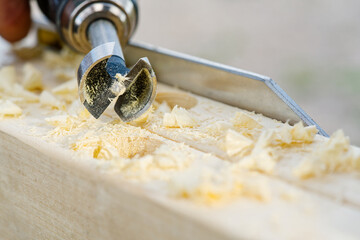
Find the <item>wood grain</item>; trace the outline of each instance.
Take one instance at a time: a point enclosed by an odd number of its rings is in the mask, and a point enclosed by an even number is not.
[[[358,173],[344,174],[333,174],[321,178],[304,181],[295,178],[290,174],[292,165],[285,161],[277,163],[274,175],[259,173],[257,177],[267,183],[271,196],[267,201],[245,196],[240,196],[222,204],[214,206],[203,205],[186,198],[177,198],[149,188],[144,184],[128,181],[119,174],[105,169],[106,161],[77,157],[68,147],[46,141],[41,136],[28,134],[35,121],[45,116],[30,118],[38,113],[27,113],[20,119],[9,119],[0,121],[0,239],[139,239],[143,240],[166,239],[196,239],[200,240],[221,239],[358,239],[360,235],[358,224],[360,220],[360,181]],[[225,151],[219,147],[217,140],[209,137],[199,138],[196,134],[207,135],[197,129],[167,129],[156,127],[156,120],[154,125],[145,125],[140,127],[150,135],[156,135],[161,143],[185,144],[191,152],[200,156],[209,155],[220,161],[231,161]],[[193,95],[194,100],[190,107],[199,122],[229,120],[237,109]],[[163,85],[160,89],[168,95],[175,89]],[[253,176],[250,172],[243,176]],[[186,98],[188,93],[182,93]]]
[[[67,155],[56,150],[48,150],[55,158],[41,152],[11,136],[0,131],[0,145],[1,163],[0,174],[1,178],[0,199],[0,225],[1,239],[185,239],[231,239],[224,235],[163,206],[150,199],[136,188],[129,185],[120,187],[121,183],[110,181],[106,176],[100,175],[95,169],[83,164],[77,164],[62,158]]]

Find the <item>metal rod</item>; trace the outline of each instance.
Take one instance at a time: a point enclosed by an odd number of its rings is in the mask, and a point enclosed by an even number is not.
[[[124,57],[123,53],[122,48],[119,41],[116,29],[112,23],[110,21],[101,19],[95,21],[91,23],[88,29],[88,37],[92,45],[92,49],[106,43],[111,42],[115,42],[115,48],[117,48],[117,54],[121,53],[121,56],[124,61]]]

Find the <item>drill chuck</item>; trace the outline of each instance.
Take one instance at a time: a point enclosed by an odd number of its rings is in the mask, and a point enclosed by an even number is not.
[[[95,21],[101,19],[107,20],[113,24],[116,30],[121,45],[125,46],[127,42],[134,32],[137,24],[138,14],[137,5],[135,0],[82,0],[38,0],[40,8],[49,19],[54,22],[61,37],[70,47],[79,52],[87,53],[93,48],[88,36],[88,27]]]

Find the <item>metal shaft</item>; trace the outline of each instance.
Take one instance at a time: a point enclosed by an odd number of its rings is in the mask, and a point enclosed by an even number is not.
[[[110,21],[101,19],[95,21],[91,23],[88,29],[88,37],[91,43],[92,47],[93,48],[97,47],[106,43],[113,42],[115,43],[116,53],[125,61],[123,53],[122,48],[119,41],[117,32],[115,27]]]

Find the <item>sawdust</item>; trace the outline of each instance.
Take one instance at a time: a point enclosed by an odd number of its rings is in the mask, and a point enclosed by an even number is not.
[[[22,113],[22,109],[11,101],[9,100],[1,100],[0,98],[0,119],[11,118],[20,116]]]
[[[254,142],[253,140],[239,133],[232,130],[228,130],[226,135],[225,138],[225,148],[226,152],[230,157],[237,156],[243,156],[247,154],[247,152],[253,148]]]
[[[118,72],[115,76],[115,78],[118,80],[114,82],[110,89],[114,94],[116,96],[122,95],[126,90],[125,82],[130,80],[128,78],[124,76],[119,73]]]
[[[343,131],[339,130],[328,139],[320,144],[317,148],[312,151],[310,155],[303,158],[299,164],[294,170],[294,175],[300,178],[305,179],[313,177],[320,177],[320,176],[337,172],[343,172],[360,171],[360,153],[359,149],[353,148],[350,144],[349,138],[344,136]]]
[[[56,109],[63,110],[67,107],[65,107],[65,103],[56,98],[54,95],[49,92],[45,90],[40,94],[40,103],[43,107],[44,106],[50,107]]]
[[[231,123],[232,122],[235,129],[239,130],[248,129],[246,130],[260,129],[264,127],[258,122],[250,116],[242,112],[237,112],[234,117],[234,118],[231,119]]]
[[[107,171],[120,175],[126,180],[160,189],[162,193],[173,197],[186,199],[204,204],[211,204],[230,201],[243,197],[265,201],[271,200],[273,193],[265,176],[273,174],[279,161],[283,161],[283,152],[298,154],[304,157],[294,169],[294,174],[300,178],[318,177],[335,172],[360,171],[360,154],[350,146],[349,141],[341,133],[337,133],[328,140],[316,136],[316,127],[304,127],[301,122],[293,126],[268,119],[260,115],[239,110],[232,116],[222,116],[221,113],[207,119],[199,110],[202,106],[200,99],[187,94],[178,94],[175,101],[171,99],[171,93],[159,94],[154,106],[147,111],[143,118],[128,124],[122,122],[112,115],[102,116],[100,120],[94,119],[79,101],[75,76],[69,80],[53,88],[46,88],[40,93],[28,91],[19,81],[21,74],[12,66],[0,68],[0,116],[19,117],[25,111],[35,108],[38,114],[23,117],[31,122],[39,122],[36,126],[47,133],[42,138],[72,151],[74,158],[95,159],[101,164],[106,162]],[[59,55],[52,52],[44,54],[51,69],[59,65],[61,69],[74,70],[75,57],[65,51]],[[192,141],[198,144],[211,144],[207,151],[199,151],[194,148]],[[132,97],[123,111],[128,111],[136,99]],[[23,84],[31,82],[40,89],[39,78],[35,80],[24,81]],[[172,141],[181,135],[187,144]],[[284,198],[293,200],[293,196],[284,194]],[[187,104],[178,99],[188,99],[191,103]],[[321,144],[318,150],[314,144]],[[177,107],[176,102],[182,104]]]
[[[34,102],[38,102],[39,100],[39,96],[25,89],[22,85],[18,83],[19,78],[17,76],[21,74],[18,74],[14,66],[5,66],[0,69],[0,93],[3,99],[9,99],[14,102],[19,103]]]
[[[26,63],[23,67],[23,77],[22,84],[24,88],[31,91],[32,90],[41,90],[44,88],[42,79],[42,75],[41,71],[40,71],[31,64],[30,63]]]
[[[72,79],[61,84],[55,87],[51,90],[51,92],[62,100],[65,101],[70,104],[78,98],[77,92],[78,94],[78,89],[77,80],[74,78],[72,78]]]
[[[171,113],[165,113],[163,117],[163,126],[166,127],[184,128],[185,127],[194,127],[198,125],[198,124],[195,118],[190,115],[188,111],[183,108],[176,106],[172,109]]]
[[[229,156],[238,161],[238,166],[242,168],[263,172],[268,174],[272,174],[275,168],[276,164],[279,160],[281,156],[281,150],[286,149],[290,152],[292,148],[297,148],[303,144],[310,144],[314,140],[317,130],[312,126],[308,127],[304,127],[302,123],[299,123],[294,126],[290,126],[287,123],[278,128],[273,128],[262,130],[260,134],[257,131],[255,127],[248,128],[248,131],[241,130],[237,133],[229,129],[225,139],[225,147]],[[252,123],[252,127],[258,125]],[[240,116],[237,113],[236,116]]]

